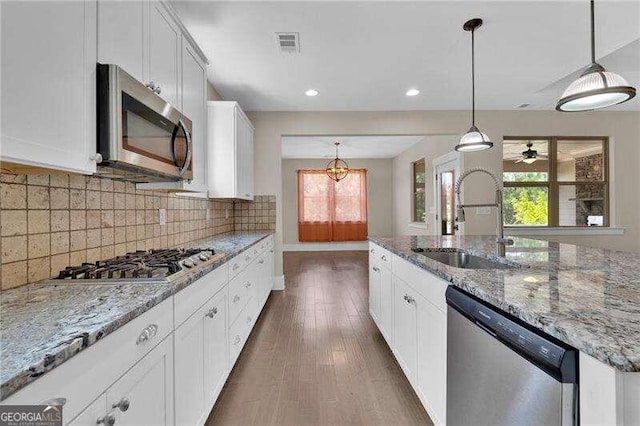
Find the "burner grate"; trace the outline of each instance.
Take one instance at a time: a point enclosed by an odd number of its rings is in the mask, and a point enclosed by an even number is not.
[[[182,270],[181,261],[206,251],[212,255],[216,252],[212,249],[153,249],[148,251],[138,251],[132,252],[106,260],[97,261],[93,263],[85,262],[77,266],[70,266],[59,272],[57,279],[83,280],[159,278],[167,277]]]

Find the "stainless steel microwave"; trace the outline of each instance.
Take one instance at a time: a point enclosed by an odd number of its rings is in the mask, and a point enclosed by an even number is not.
[[[97,151],[102,157],[98,173],[105,168],[112,171],[111,177],[137,182],[150,182],[188,180],[192,179],[193,152],[191,135],[192,129],[192,122],[178,110],[164,100],[150,88],[133,78],[117,65],[97,64]]]

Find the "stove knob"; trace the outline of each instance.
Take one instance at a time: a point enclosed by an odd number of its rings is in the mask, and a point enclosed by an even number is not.
[[[195,266],[194,262],[190,259],[186,259],[183,261],[183,265],[188,268],[191,268]]]
[[[207,261],[209,258],[208,254],[202,253],[199,255],[199,259],[203,261]]]

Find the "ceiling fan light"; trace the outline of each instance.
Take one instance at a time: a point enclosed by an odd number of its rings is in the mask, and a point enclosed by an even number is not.
[[[561,98],[557,103],[556,110],[570,112],[595,110],[611,106],[625,102],[636,96],[636,89],[628,84],[626,80],[621,76],[615,73],[606,71],[600,64],[592,63],[581,76],[568,86]]]
[[[457,145],[455,146],[455,150],[461,152],[469,152],[480,151],[488,149],[492,147],[493,145],[488,136],[480,131],[476,126],[472,126],[467,133],[463,135]]]

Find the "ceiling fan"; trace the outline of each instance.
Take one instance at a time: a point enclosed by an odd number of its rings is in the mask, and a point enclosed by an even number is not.
[[[548,159],[548,155],[539,154],[537,150],[532,149],[533,145],[532,141],[526,144],[527,150],[523,151],[520,156],[514,157],[509,160],[516,160],[515,163],[523,162],[527,164],[531,164],[540,159]]]

